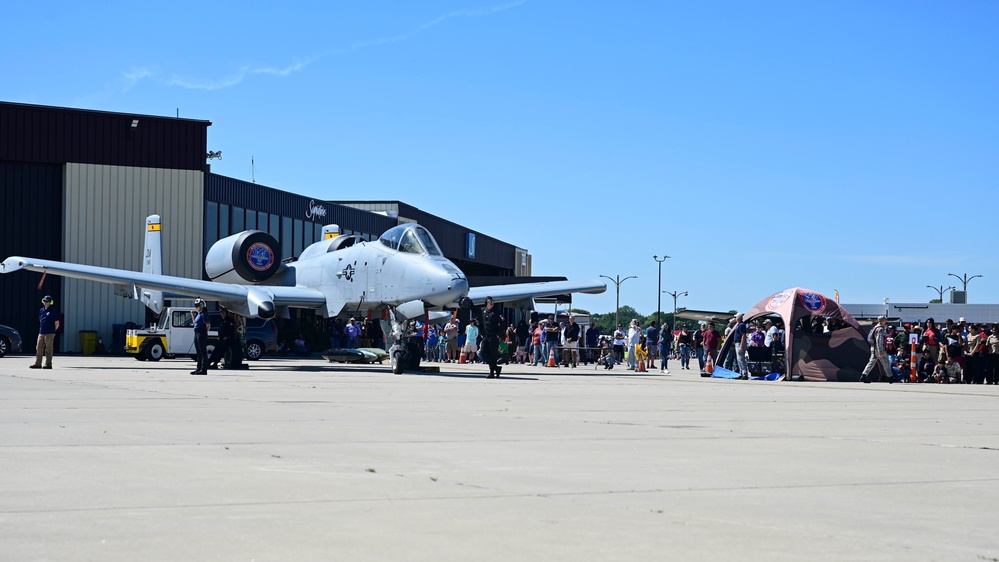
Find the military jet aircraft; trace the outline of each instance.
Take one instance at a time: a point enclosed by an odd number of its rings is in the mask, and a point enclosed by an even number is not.
[[[501,302],[525,301],[538,297],[576,292],[601,293],[607,289],[603,282],[558,281],[474,287],[470,288],[466,277],[442,252],[430,232],[420,224],[402,224],[385,231],[377,241],[362,241],[357,237],[340,235],[336,224],[323,227],[324,239],[307,247],[295,262],[285,263],[279,260],[281,246],[269,233],[257,230],[244,231],[217,241],[206,254],[205,269],[210,281],[163,275],[159,261],[160,216],[147,217],[147,233],[143,272],[15,256],[0,263],[0,273],[27,270],[114,284],[117,294],[140,299],[155,310],[162,306],[162,292],[217,301],[228,309],[246,317],[272,318],[290,308],[314,309],[328,319],[347,311],[352,314],[387,311],[397,325],[431,311],[450,310],[483,303],[488,295]]]

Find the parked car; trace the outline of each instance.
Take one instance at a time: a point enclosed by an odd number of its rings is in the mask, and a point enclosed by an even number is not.
[[[17,330],[8,326],[0,325],[0,357],[2,357],[8,353],[20,353],[22,349],[22,340],[21,336]]]
[[[279,350],[278,337],[278,330],[273,321],[256,318],[246,319],[244,339],[245,345],[245,356],[251,360],[258,360],[266,353],[275,353]]]
[[[273,321],[256,318],[246,319],[244,339],[244,356],[250,360],[257,360],[267,353],[276,353],[278,349],[278,330]],[[214,311],[208,313],[208,321],[214,329],[221,324],[221,317],[219,313]]]

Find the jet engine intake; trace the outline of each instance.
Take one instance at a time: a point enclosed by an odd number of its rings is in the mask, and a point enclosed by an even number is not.
[[[209,278],[216,282],[233,283],[257,283],[265,281],[274,275],[280,268],[281,247],[275,238],[266,232],[255,230],[241,232],[217,241],[206,254],[205,268]]]

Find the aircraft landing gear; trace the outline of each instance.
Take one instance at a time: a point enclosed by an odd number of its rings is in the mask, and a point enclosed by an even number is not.
[[[413,340],[421,336],[409,328],[409,324],[406,320],[398,321],[395,311],[392,311],[392,334],[394,342],[389,351],[393,374],[401,374],[406,370],[419,370],[422,356],[420,345]]]

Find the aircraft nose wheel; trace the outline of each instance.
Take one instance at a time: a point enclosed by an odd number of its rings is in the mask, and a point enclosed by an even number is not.
[[[402,374],[404,370],[405,361],[404,357],[406,353],[401,349],[394,346],[391,357],[392,372],[397,375]]]
[[[415,370],[419,369],[422,356],[419,346],[413,342],[408,342],[402,346],[398,345],[393,346],[391,353],[392,369],[394,374],[402,374],[406,369]]]

